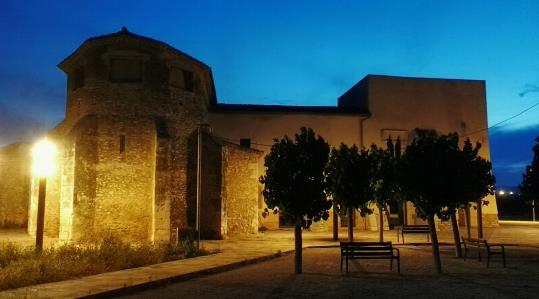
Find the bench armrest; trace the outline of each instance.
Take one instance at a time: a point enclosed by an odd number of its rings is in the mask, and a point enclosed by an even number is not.
[[[397,252],[397,256],[400,256],[400,252],[398,248],[393,248],[395,247],[391,248],[394,249],[392,250]]]

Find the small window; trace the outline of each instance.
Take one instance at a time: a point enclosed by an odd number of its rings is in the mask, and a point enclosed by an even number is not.
[[[178,68],[171,68],[170,73],[170,84],[175,87],[183,89],[187,91],[194,91],[194,73],[190,71],[183,70]]]
[[[247,138],[241,138],[240,141],[240,146],[248,148],[252,147],[251,146],[251,139]]]
[[[119,145],[119,149],[120,153],[124,153],[125,151],[125,135],[121,135],[120,138]]]
[[[114,82],[142,82],[142,60],[138,58],[111,58],[110,73],[110,80]]]
[[[71,90],[75,90],[84,86],[84,70],[81,66],[80,68],[76,69],[70,77],[70,80]]]

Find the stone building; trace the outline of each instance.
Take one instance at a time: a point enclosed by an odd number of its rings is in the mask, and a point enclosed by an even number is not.
[[[413,128],[431,128],[443,133],[458,132],[482,143],[481,155],[489,159],[487,131],[479,131],[487,126],[485,81],[413,78],[368,75],[339,98],[337,106],[290,106],[218,104],[210,67],[190,56],[162,42],[130,33],[124,28],[119,32],[89,39],[57,66],[67,74],[67,99],[65,120],[50,132],[49,137],[59,145],[59,156],[56,175],[48,180],[45,225],[46,234],[65,240],[79,240],[113,232],[133,240],[167,241],[175,238],[176,229],[196,225],[197,210],[200,214],[201,233],[208,238],[219,238],[256,233],[260,227],[279,228],[279,216],[260,217],[264,206],[258,177],[263,174],[263,158],[274,138],[295,134],[301,126],[310,126],[333,146],[343,143],[367,146],[374,143],[382,146],[387,138],[399,139],[406,143]],[[37,178],[30,178],[28,163],[23,154],[28,148],[28,144],[17,144],[0,149],[0,225],[27,226],[30,233],[35,231],[37,196]],[[497,225],[497,210],[493,199],[483,210],[484,226]],[[377,229],[376,214],[356,221],[359,228]],[[406,209],[408,223],[417,221],[413,207]],[[396,207],[392,207],[392,217],[403,217]],[[326,230],[330,222],[314,226]],[[200,209],[197,208],[197,190],[200,198]]]

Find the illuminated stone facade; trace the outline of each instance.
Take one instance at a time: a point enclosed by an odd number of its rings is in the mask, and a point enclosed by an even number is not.
[[[168,241],[175,238],[176,230],[196,225],[197,206],[198,146],[200,137],[201,233],[208,238],[221,238],[256,233],[260,227],[279,228],[278,216],[261,217],[264,206],[258,179],[263,172],[263,158],[274,138],[295,134],[301,126],[310,126],[333,146],[343,143],[368,146],[372,143],[383,145],[386,138],[399,138],[406,143],[413,128],[432,128],[444,133],[455,131],[466,134],[487,127],[484,81],[406,78],[382,76],[368,76],[339,98],[337,107],[305,107],[217,104],[211,70],[207,65],[161,42],[122,30],[113,34],[90,38],[58,66],[67,74],[67,100],[65,120],[49,133],[49,137],[59,145],[59,157],[56,175],[48,180],[45,229],[47,234],[67,241],[98,237],[110,231],[132,240]],[[28,163],[21,162],[17,167],[17,174],[0,185],[0,226],[12,223],[23,227],[28,220],[28,231],[34,234],[37,208],[37,179],[28,177]],[[4,178],[19,158],[9,146],[0,151],[4,155],[0,177]],[[484,209],[486,225],[497,225],[496,201],[490,200],[491,204]],[[489,159],[487,131],[470,134],[471,140],[483,142],[482,155]],[[378,221],[372,216],[357,221],[359,228],[376,230]],[[416,222],[413,209],[411,205],[408,210],[408,222]],[[314,227],[323,231],[331,225],[331,220]]]
[[[0,227],[9,228],[15,228],[26,227],[28,220],[28,206],[30,191],[30,169],[28,161],[29,157],[30,144],[26,143],[16,143],[0,149]]]

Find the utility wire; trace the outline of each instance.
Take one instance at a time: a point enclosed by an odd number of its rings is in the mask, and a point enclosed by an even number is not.
[[[485,128],[468,133],[462,136],[463,137],[464,137],[481,132],[491,129],[499,125],[515,118],[536,107],[537,106],[539,106],[539,101],[531,106],[512,116],[493,125],[486,128]]]

